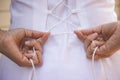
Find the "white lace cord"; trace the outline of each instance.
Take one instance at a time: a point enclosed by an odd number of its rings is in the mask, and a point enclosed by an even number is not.
[[[59,1],[52,9],[53,12],[57,7],[63,3],[63,0]]]
[[[61,33],[52,33],[52,36],[55,36],[67,34],[75,34],[72,32],[63,32]]]
[[[65,0],[62,0],[57,3],[59,4],[56,4],[54,8],[52,10],[48,11],[49,14],[54,17],[60,20],[59,22],[50,27],[51,28],[47,31],[49,32],[55,28],[58,27],[56,26],[63,22],[69,23],[70,24],[74,26],[78,26],[76,25],[71,22],[66,20],[66,19],[72,15],[73,13],[77,13],[82,11],[78,9],[73,10],[67,5],[62,2]],[[67,7],[70,11],[72,13],[67,14],[69,15],[67,16],[66,17],[62,19],[58,16],[54,15],[53,12],[58,6],[62,5],[62,4]],[[73,32],[62,32],[64,33],[59,33],[53,34],[54,36],[57,35],[70,34],[72,33],[73,35]]]
[[[29,79],[30,80],[34,79],[32,80],[39,80],[37,78],[36,71],[34,63],[32,59],[30,59],[31,65],[32,63],[32,69],[33,67],[31,75]],[[37,55],[36,54],[35,48],[33,46],[33,56]]]
[[[58,27],[56,26],[63,22],[70,16],[71,16],[71,14],[67,14],[69,15],[67,16],[63,19],[57,23],[52,26],[49,30],[49,32],[56,27]]]
[[[65,22],[74,26],[78,26],[77,25],[69,21],[65,20],[64,22]],[[51,14],[51,15],[57,19],[62,20],[61,18],[55,15]]]
[[[55,10],[53,9],[56,9],[58,6],[59,5],[61,4],[61,0],[58,5],[57,4],[50,12],[49,12],[52,16],[62,21],[63,21],[63,19],[60,18],[60,17],[53,14],[51,13]],[[64,5],[72,12],[69,14],[73,15],[71,14],[79,11],[74,10],[73,12],[72,9],[70,7],[63,3],[63,5]],[[74,26],[78,26],[77,25],[72,23],[72,22],[64,20],[64,21],[65,22],[70,24]],[[67,17],[68,17],[68,16],[67,15]]]
[[[98,48],[98,45],[94,50],[92,56],[92,66],[93,76],[93,80],[96,80],[95,70],[94,59],[96,52]]]

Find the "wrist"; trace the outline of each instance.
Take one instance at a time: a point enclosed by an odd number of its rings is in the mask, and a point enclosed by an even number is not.
[[[6,31],[0,29],[0,52],[2,52],[2,49],[1,51],[3,44],[2,45],[3,42],[3,38],[5,37],[5,33]]]
[[[0,39],[1,39],[3,32],[0,28]]]
[[[0,30],[0,41],[2,39],[3,35],[6,31],[5,31],[1,29]]]

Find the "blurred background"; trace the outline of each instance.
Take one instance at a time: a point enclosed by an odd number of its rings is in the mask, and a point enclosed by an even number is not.
[[[7,30],[10,24],[10,15],[9,11],[10,1],[12,0],[0,0],[0,28],[5,29],[3,30]],[[115,10],[117,14],[118,18],[119,21],[120,19],[120,0],[114,0],[116,1],[116,5]]]
[[[9,11],[10,1],[12,0],[0,0],[0,28],[5,29],[3,30],[7,30],[10,24],[10,15]]]
[[[115,10],[117,14],[118,20],[120,20],[120,0],[115,0],[116,2]]]

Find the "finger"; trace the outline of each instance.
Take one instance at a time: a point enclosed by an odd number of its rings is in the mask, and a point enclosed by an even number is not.
[[[92,42],[94,40],[98,37],[98,34],[96,33],[94,33],[90,35],[85,39],[84,45],[85,43],[85,49],[89,48],[88,47]]]
[[[40,38],[36,40],[41,44],[41,47],[47,40],[50,35],[50,33],[46,33]]]
[[[36,55],[35,55],[31,58],[29,59],[32,59],[35,66],[41,66],[42,64],[42,57],[43,56],[39,55],[39,51],[36,51]],[[38,55],[40,58],[38,60]]]
[[[35,65],[37,65],[41,66],[43,62],[42,61],[42,53],[40,51],[36,51],[36,56],[35,60],[37,57],[38,61],[35,63],[34,61]],[[34,59],[33,58],[33,60],[34,60]]]
[[[81,30],[79,31],[84,35],[89,35],[95,33],[99,33],[97,34],[101,33],[102,29],[101,31],[102,26],[100,25],[101,26],[92,27],[94,28]]]
[[[33,52],[33,46],[35,49],[35,51],[38,51],[42,53],[42,48],[38,41],[37,40],[34,40],[26,42],[26,46],[30,47],[30,49],[31,47]],[[30,50],[29,49],[29,51],[30,51]]]
[[[31,58],[36,66],[41,66],[42,64],[42,55],[40,51],[35,51],[35,53],[34,55],[34,51],[27,51],[30,53],[24,53],[24,57],[25,55],[28,59],[29,61]]]
[[[23,55],[21,62],[20,61],[18,65],[23,67],[26,66],[31,67],[32,65],[28,58],[27,57]]]
[[[84,41],[86,39],[86,35],[84,35],[79,31],[75,30],[77,31],[74,31],[74,32],[80,40]]]
[[[91,45],[87,48],[87,57],[88,59],[92,59],[92,56],[95,48],[97,47],[96,42],[97,41],[92,41]]]
[[[32,41],[27,41],[25,42],[25,46],[26,46],[33,49],[34,46],[35,48],[35,50],[40,50],[40,45],[38,41],[36,40],[30,40]]]
[[[98,47],[104,44],[104,43],[105,42],[99,41],[94,40],[95,41],[92,41],[91,45],[88,47],[87,52],[87,57],[90,59],[92,59],[93,53],[96,47]],[[99,47],[96,51],[94,58],[95,59],[97,59],[102,58],[96,54],[98,54],[98,51]]]
[[[31,61],[29,60],[32,59],[34,64],[36,65],[34,66],[39,66],[40,65],[39,61],[36,54],[35,56],[31,50],[30,53],[20,53],[25,55],[22,55],[22,59],[21,57],[18,65],[23,67],[26,66],[31,67],[32,65]],[[29,51],[28,50],[28,52],[29,52]]]
[[[34,55],[33,54],[25,53],[24,55],[29,59],[33,57]]]
[[[30,38],[37,38],[41,37],[45,34],[49,32],[42,32],[31,30],[26,29],[24,30],[25,34],[25,37]]]
[[[42,60],[42,48],[38,41],[36,39],[35,41],[33,40],[31,41],[29,42],[31,43],[27,43],[27,46],[30,46],[31,48],[31,46],[35,48],[35,50],[36,56],[35,54],[36,58],[36,60],[34,57],[35,62],[33,63],[37,64],[40,63],[38,64],[42,64],[41,60],[42,62],[41,58]],[[34,52],[33,51],[33,53],[34,53]]]

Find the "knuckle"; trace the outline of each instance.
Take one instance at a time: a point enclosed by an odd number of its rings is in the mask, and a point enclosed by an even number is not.
[[[94,60],[97,60],[102,58],[100,57],[96,55],[95,54]]]
[[[2,41],[3,46],[4,45],[8,45],[9,42],[10,44],[11,38],[12,37],[7,36],[3,38]]]
[[[23,62],[20,61],[18,64],[21,68],[22,67],[24,66],[23,63]]]
[[[25,29],[23,28],[19,28],[16,30],[22,31],[20,32],[24,31],[25,33]]]
[[[37,45],[36,44],[36,41],[34,39],[30,41],[30,45],[33,46]]]
[[[41,55],[43,52],[42,47],[40,50]]]
[[[92,59],[92,56],[89,54],[87,54],[87,58],[90,59]]]
[[[39,59],[41,60],[38,60],[37,64],[40,66],[42,66],[43,62],[41,58]]]
[[[36,41],[41,45],[42,45],[42,41],[43,40],[39,39]]]
[[[104,55],[102,56],[106,58],[111,56],[111,54],[110,53],[109,53],[102,54]]]
[[[88,50],[87,53],[87,57],[88,59],[92,59],[92,52],[91,54]]]
[[[33,43],[35,45],[37,45],[37,42],[34,38]]]
[[[41,46],[39,47],[39,51],[36,53],[41,54],[43,53],[43,50]]]
[[[21,67],[28,66],[28,64],[24,62],[26,61],[22,60],[19,60],[18,65]]]
[[[40,65],[38,66],[42,66],[43,64],[43,62],[41,60],[38,64]]]
[[[42,61],[38,61],[33,64],[36,66],[42,66],[43,62]]]
[[[104,53],[100,53],[102,54],[97,54],[97,56],[99,56],[101,58],[106,58],[112,56],[110,54]]]

